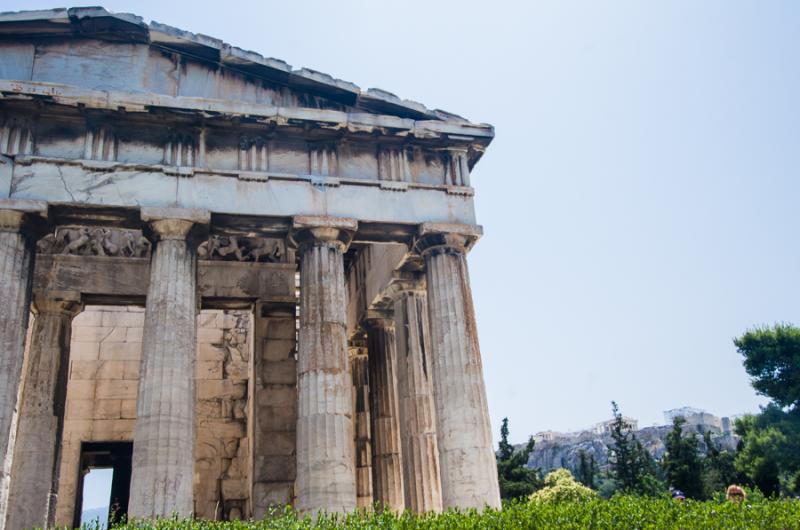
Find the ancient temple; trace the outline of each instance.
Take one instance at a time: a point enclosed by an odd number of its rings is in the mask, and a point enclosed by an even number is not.
[[[79,523],[83,476],[93,468],[112,468],[111,502],[117,515],[152,517],[175,513],[217,519],[264,517],[271,507],[290,504],[302,513],[345,511],[381,504],[393,510],[436,511],[452,507],[499,506],[499,494],[466,255],[482,233],[475,219],[470,172],[492,139],[493,127],[309,70],[299,69],[205,36],[93,7],[0,14],[0,454],[0,526],[11,529]]]

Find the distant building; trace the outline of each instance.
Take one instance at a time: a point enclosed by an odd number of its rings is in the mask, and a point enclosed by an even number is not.
[[[563,438],[564,436],[563,434],[555,431],[544,431],[536,433],[532,436],[536,442],[553,441],[559,438]]]
[[[696,427],[700,430],[710,430],[716,432],[726,432],[723,428],[723,422],[720,418],[704,410],[692,407],[683,407],[679,408],[673,409],[664,412],[665,422],[670,425],[676,417],[683,417],[686,421],[686,425]],[[730,431],[729,424],[727,432]]]
[[[602,435],[610,434],[616,419],[612,419],[606,421],[595,424],[592,430],[595,434]],[[630,417],[623,416],[622,418],[625,423],[634,431],[638,431],[638,420],[634,418]]]

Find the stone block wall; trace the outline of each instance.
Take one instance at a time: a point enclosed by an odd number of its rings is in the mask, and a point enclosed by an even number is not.
[[[253,490],[252,495],[253,517],[259,519],[268,514],[270,507],[294,502],[294,483],[296,475],[297,369],[296,352],[296,308],[294,304],[265,304],[257,304],[254,331],[255,353],[254,357],[253,398],[252,403],[255,410],[251,424],[254,442],[252,450],[253,460]]]
[[[247,423],[252,335],[252,313],[248,311],[204,311],[198,317],[198,341],[196,371],[197,385],[197,438],[194,495],[196,515],[210,519],[241,518],[250,514],[249,485],[250,454]],[[137,307],[89,306],[73,320],[71,349],[56,522],[57,526],[72,525],[78,484],[81,442],[133,441],[145,309]]]

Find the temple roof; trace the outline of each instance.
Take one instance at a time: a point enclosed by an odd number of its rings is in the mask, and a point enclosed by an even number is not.
[[[305,68],[295,69],[286,62],[236,47],[215,38],[186,31],[153,21],[148,24],[141,17],[127,13],[112,13],[101,7],[76,7],[0,13],[0,39],[41,38],[62,36],[145,44],[232,69],[280,85],[318,95],[368,113],[426,122],[431,125],[439,121],[444,126],[453,126],[454,131],[462,128],[469,129],[469,134],[490,139],[493,135],[493,128],[487,124],[474,124],[455,114],[437,109],[429,109],[420,103],[400,98],[390,92],[375,88],[363,90],[353,83],[341,80],[324,73]]]

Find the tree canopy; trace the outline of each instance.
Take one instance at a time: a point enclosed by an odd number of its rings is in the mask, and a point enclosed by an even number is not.
[[[616,402],[612,402],[612,410],[614,418],[611,429],[613,444],[609,449],[609,460],[613,478],[624,492],[651,495],[657,494],[663,489],[663,485],[658,478],[656,465],[654,460],[637,438],[630,424],[623,419]]]
[[[752,379],[752,385],[760,393],[770,398],[779,406],[785,408],[794,408],[800,404],[800,328],[784,323],[779,323],[772,327],[764,327],[750,330],[740,337],[733,340],[735,345],[744,358],[744,367]]]
[[[501,425],[499,448],[496,456],[497,460],[498,476],[501,498],[506,499],[512,499],[526,497],[541,487],[540,470],[528,468],[527,463],[535,444],[534,437],[530,437],[524,449],[517,451],[508,441],[509,430],[508,425],[508,418],[504,418]]]
[[[749,330],[733,342],[744,359],[744,367],[752,379],[751,383],[758,392],[770,398],[772,402],[757,415],[748,415],[736,421],[736,432],[741,437],[740,446],[734,464],[737,471],[766,495],[788,492],[796,493],[800,491],[800,328],[786,323],[780,323],[770,327],[763,327]]]
[[[661,464],[670,486],[683,492],[685,496],[695,499],[700,499],[704,498],[703,476],[704,472],[703,463],[698,452],[698,441],[695,433],[690,432],[684,435],[683,430],[686,420],[680,416],[673,419],[673,427],[666,437],[666,452]]]

